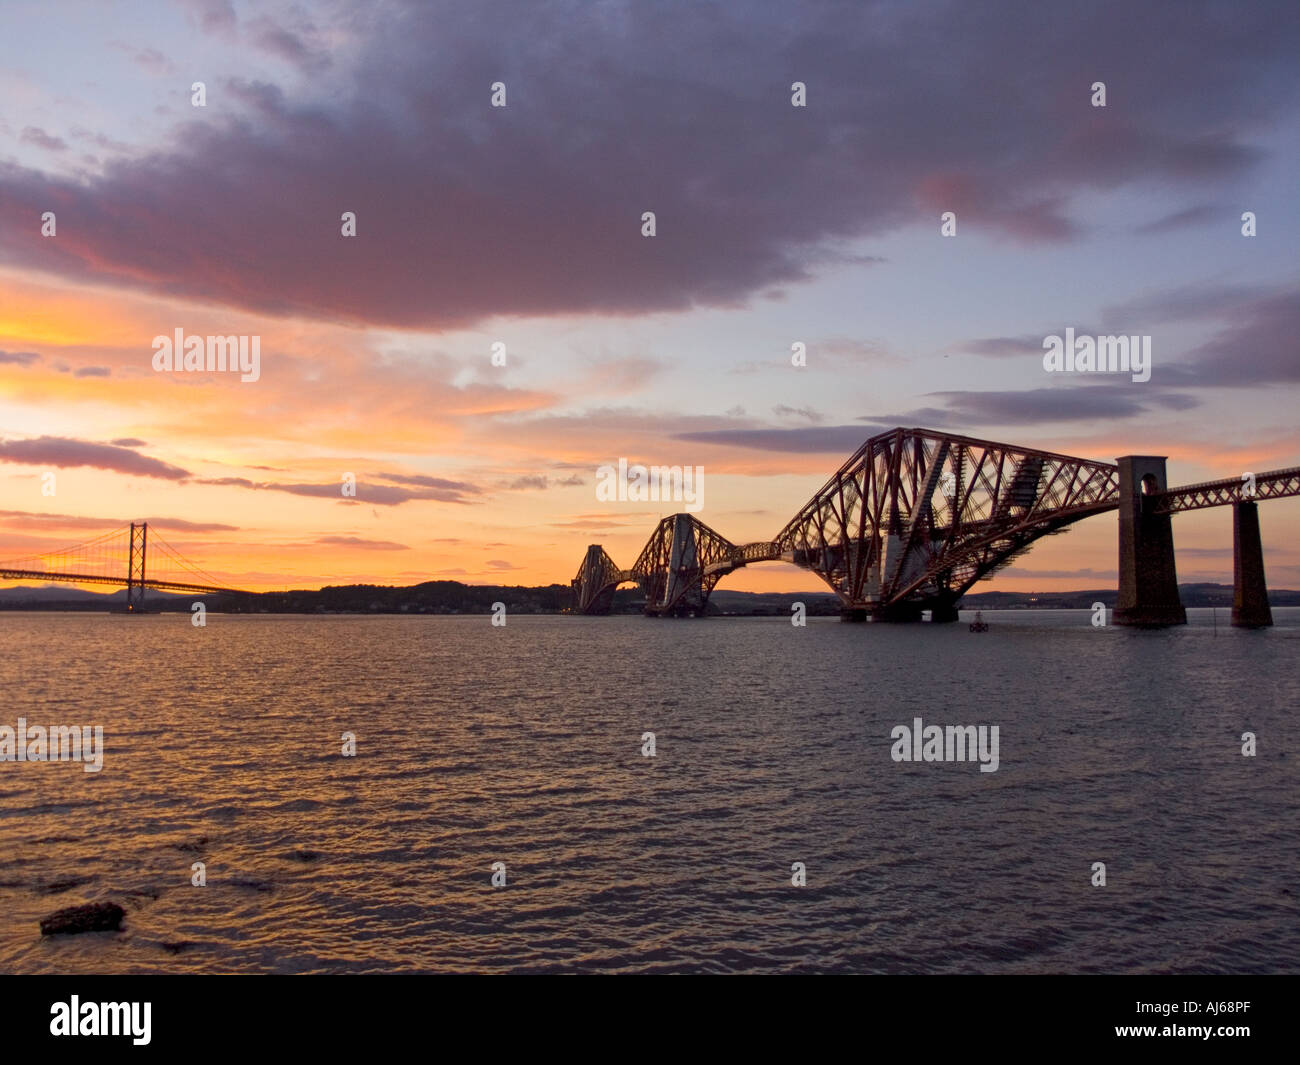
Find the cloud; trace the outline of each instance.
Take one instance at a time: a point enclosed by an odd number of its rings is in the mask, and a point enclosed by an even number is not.
[[[115,439],[109,442],[114,446],[130,448],[135,448],[147,446],[145,441],[130,437]]]
[[[64,151],[67,147],[66,142],[60,138],[49,134],[41,128],[28,126],[24,128],[19,138],[21,142],[52,151]]]
[[[26,366],[33,364],[42,358],[39,354],[32,352],[16,352],[12,353],[0,350],[0,365],[7,364]]]
[[[314,74],[329,67],[331,63],[328,53],[313,45],[307,44],[307,38],[316,36],[315,26],[305,21],[297,34],[266,16],[260,16],[246,23],[246,32],[249,39],[255,46],[288,62],[297,67],[305,73]]]
[[[855,450],[872,435],[892,426],[865,426],[841,425],[781,429],[773,428],[751,429],[722,429],[677,433],[673,438],[690,442],[720,444],[732,447],[781,452],[846,454]]]
[[[406,485],[442,490],[449,492],[475,494],[481,491],[478,487],[466,482],[452,480],[422,475],[406,475],[395,473],[380,473],[373,475],[380,479]]]
[[[99,366],[86,366],[78,368],[74,371],[73,376],[78,378],[95,377],[109,377],[113,373],[109,367]]]
[[[1175,391],[1149,387],[1147,383],[1136,384],[1128,380],[1086,384],[1081,381],[1053,387],[1013,391],[944,391],[927,394],[944,400],[947,405],[944,415],[949,424],[1036,424],[1069,421],[1110,420],[1137,417],[1159,409],[1182,411],[1199,406],[1199,400]],[[914,413],[935,413],[931,407]],[[905,416],[901,419],[908,422],[922,420]]]
[[[353,536],[330,535],[318,538],[315,543],[322,545],[343,546],[354,547],[367,550],[379,550],[383,551],[402,550],[409,550],[409,546],[399,543],[388,541],[365,539]]]
[[[1231,215],[1226,208],[1217,205],[1201,204],[1171,213],[1138,227],[1134,232],[1144,235],[1162,234],[1202,224],[1216,218],[1235,222],[1238,216]]]
[[[1103,310],[1104,332],[1133,334],[1149,330],[1162,323],[1217,322],[1212,337],[1191,349],[1176,362],[1157,362],[1152,375],[1160,375],[1162,382],[1188,388],[1250,387],[1300,382],[1300,358],[1296,354],[1296,337],[1300,335],[1300,286],[1267,286],[1256,284],[1227,282],[1193,284],[1141,295]]]
[[[1027,243],[1067,241],[1079,232],[1074,203],[1101,188],[1165,186],[1220,188],[1262,159],[1261,136],[1293,104],[1300,84],[1300,23],[1283,3],[1256,3],[1234,10],[1230,35],[1209,0],[1140,6],[1112,0],[1070,8],[887,4],[855,16],[843,4],[814,2],[754,11],[729,5],[572,7],[558,24],[553,8],[504,0],[483,10],[473,5],[395,7],[391,17],[360,22],[338,13],[321,38],[348,41],[347,65],[290,94],[270,83],[229,82],[229,108],[185,117],[168,143],[145,155],[113,158],[91,177],[54,176],[11,164],[0,165],[0,201],[15,217],[36,216],[50,201],[64,204],[80,223],[53,242],[22,226],[0,230],[0,260],[25,268],[280,315],[407,328],[460,328],[496,315],[640,314],[735,306],[861,258],[861,243],[918,224],[934,229],[938,209],[959,211],[962,229]],[[305,69],[318,61],[309,23],[252,21],[243,28],[256,43]],[[229,2],[191,3],[188,8],[208,32],[234,34],[238,20]],[[1098,56],[1122,75],[1107,110],[1086,106]],[[790,107],[789,81],[809,71],[809,107]],[[359,238],[345,241],[337,228],[342,210],[358,211]],[[505,80],[509,107],[490,108],[488,85]],[[943,40],[943,64],[917,63],[917,53]],[[639,235],[644,210],[657,212],[657,237]],[[889,92],[863,91],[863,70]]]
[[[129,475],[180,481],[191,476],[186,470],[140,454],[128,448],[89,442],[63,437],[43,436],[31,439],[0,441],[0,461],[34,466],[75,467],[89,467],[108,470]]]
[[[103,518],[11,510],[0,510],[0,518],[6,526],[27,526],[98,530],[107,531],[135,520],[142,520],[152,527],[187,532],[239,532],[239,527],[221,523],[195,522],[177,518],[149,517],[143,519]]]
[[[485,562],[490,569],[500,571],[518,570],[524,567],[519,567],[508,561],[495,559]]]
[[[1031,354],[1041,357],[1044,350],[1043,341],[1048,334],[1026,335],[1011,337],[997,337],[966,340],[951,346],[950,350],[966,352],[982,356],[997,357],[1021,356]]]
[[[1072,579],[1079,578],[1094,579],[1112,584],[1117,580],[1117,569],[1099,570],[1094,568],[1033,570],[1015,566],[1011,566],[998,571],[1001,576],[1046,579]]]
[[[224,34],[234,30],[237,22],[236,14],[230,0],[181,0],[182,4],[189,9],[198,20],[200,25],[205,32]]]
[[[547,478],[542,475],[528,475],[517,478],[508,485],[508,490],[512,490],[543,489],[547,488]]]
[[[778,417],[799,417],[811,422],[819,422],[825,419],[823,415],[809,407],[795,408],[782,403],[772,407],[773,414]]]
[[[1162,323],[1218,318],[1247,309],[1259,300],[1274,294],[1275,290],[1257,284],[1223,283],[1210,282],[1184,285],[1171,289],[1162,289],[1142,294],[1124,302],[1104,307],[1102,314],[1103,328],[1097,332],[1132,334]]]
[[[364,503],[383,506],[394,506],[411,501],[422,500],[458,503],[470,503],[461,490],[438,487],[413,489],[361,480],[356,481],[356,496],[343,496],[342,482],[321,484],[266,482],[255,482],[242,477],[199,478],[197,483],[211,486],[236,487],[252,490],[276,491],[302,496],[328,499],[357,504]]]
[[[1226,324],[1215,336],[1190,352],[1185,364],[1190,382],[1200,386],[1216,387],[1251,386],[1300,383],[1300,359],[1297,355],[1297,339],[1300,335],[1300,289],[1293,289],[1256,300],[1225,312]]]
[[[126,42],[111,42],[112,47],[127,54],[132,62],[147,72],[159,76],[172,76],[177,73],[177,69],[162,52],[155,48],[139,48]]]

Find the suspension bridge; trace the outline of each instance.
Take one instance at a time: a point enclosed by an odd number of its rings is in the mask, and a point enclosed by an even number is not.
[[[116,585],[127,589],[126,608],[127,612],[141,612],[146,589],[180,593],[227,594],[253,594],[224,585],[189,561],[159,537],[146,521],[126,525],[88,541],[68,548],[0,563],[0,580]]]
[[[955,621],[961,595],[1027,551],[1037,539],[1064,531],[1073,522],[1111,511],[1119,511],[1119,595],[1113,618],[1119,624],[1157,628],[1187,622],[1177,587],[1171,517],[1186,510],[1231,505],[1234,509],[1234,626],[1271,626],[1256,501],[1300,495],[1300,467],[1178,487],[1168,487],[1164,456],[1127,456],[1108,463],[918,428],[896,428],[868,439],[772,540],[736,545],[690,513],[679,513],[661,520],[630,570],[619,567],[599,543],[590,545],[571,584],[574,613],[609,614],[615,589],[631,582],[639,586],[649,616],[702,616],[717,581],[741,567],[765,561],[784,561],[812,571],[839,596],[844,621]]]

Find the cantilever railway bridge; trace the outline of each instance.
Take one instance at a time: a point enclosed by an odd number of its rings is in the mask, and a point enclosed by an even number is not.
[[[772,540],[736,545],[691,514],[679,513],[663,519],[630,569],[622,569],[598,544],[590,545],[572,583],[574,612],[606,615],[619,585],[636,582],[645,597],[647,615],[701,616],[719,579],[743,566],[776,559],[812,570],[836,592],[846,620],[912,621],[929,612],[932,621],[955,621],[957,603],[970,587],[1012,561],[1041,537],[1058,533],[1074,522],[1109,511],[1119,510],[1120,594],[1114,617],[1118,624],[1158,626],[1185,622],[1174,567],[1171,515],[1188,509],[1234,505],[1235,557],[1234,624],[1253,627],[1271,624],[1265,587],[1256,500],[1300,495],[1300,467],[1255,474],[1253,480],[1234,479],[1168,488],[1163,456],[1129,456],[1107,463],[918,428],[897,428],[868,439]]]
[[[32,580],[81,584],[101,584],[123,586],[127,589],[127,611],[136,612],[142,607],[145,588],[174,592],[251,594],[221,584],[182,556],[151,531],[146,522],[128,524],[86,542],[58,551],[11,560],[0,564],[0,580]]]

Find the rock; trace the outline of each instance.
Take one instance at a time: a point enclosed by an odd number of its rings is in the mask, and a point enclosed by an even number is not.
[[[109,901],[69,907],[57,911],[40,920],[41,935],[74,934],[95,931],[118,930],[125,912],[121,906]]]

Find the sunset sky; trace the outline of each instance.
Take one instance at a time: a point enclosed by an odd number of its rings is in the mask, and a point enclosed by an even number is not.
[[[252,590],[360,582],[568,583],[591,542],[630,566],[659,518],[681,507],[597,501],[596,468],[619,461],[704,468],[704,521],[735,543],[771,538],[864,439],[893,425],[922,426],[1109,461],[1123,454],[1167,454],[1174,485],[1300,464],[1300,183],[1300,8],[1294,3],[542,3],[7,2],[0,6],[0,561],[66,546],[139,518],[221,581]],[[1114,587],[1117,518],[1106,514],[1047,539],[979,591]],[[1151,335],[1152,376],[1047,374],[1042,340],[1065,331]],[[261,377],[154,371],[152,339],[184,333],[261,336]],[[1176,518],[1179,580],[1232,581],[1230,508]],[[1300,589],[1300,500],[1260,507],[1270,585]],[[724,589],[819,591],[817,577],[770,563],[728,576]],[[790,105],[794,81],[807,84],[807,107]],[[956,236],[940,235],[944,211],[957,213]],[[807,366],[791,366],[793,343],[807,344]],[[340,234],[345,211],[357,213],[356,237]],[[505,83],[506,107],[491,107],[492,83]],[[358,479],[355,500],[339,492],[345,472]],[[641,236],[644,211],[656,213],[657,235]],[[1245,211],[1255,212],[1257,236],[1242,236]],[[192,83],[202,81],[207,106],[192,106]],[[44,472],[56,472],[56,495],[42,495]]]

